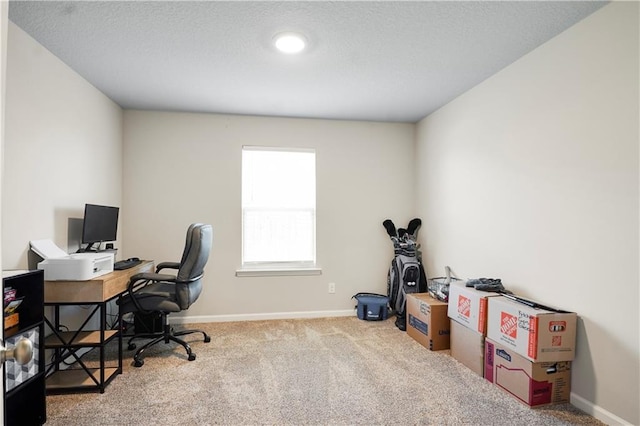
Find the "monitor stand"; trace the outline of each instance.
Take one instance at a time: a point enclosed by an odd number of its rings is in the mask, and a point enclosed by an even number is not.
[[[100,243],[98,243],[98,247],[97,249],[92,246],[96,243],[88,243],[86,247],[82,248],[81,246],[77,251],[77,253],[83,253],[96,252],[100,251],[99,249]]]
[[[107,248],[103,249],[100,249],[100,247],[101,243],[88,243],[86,247],[82,248],[82,247],[78,249],[76,253],[93,253],[110,252],[115,253],[117,252],[117,248],[113,248],[113,244],[107,244]],[[97,244],[97,247],[94,247],[94,244]]]

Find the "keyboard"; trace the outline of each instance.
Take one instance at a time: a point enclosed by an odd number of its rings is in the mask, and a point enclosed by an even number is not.
[[[143,260],[122,260],[114,263],[114,270],[125,270],[140,264]]]

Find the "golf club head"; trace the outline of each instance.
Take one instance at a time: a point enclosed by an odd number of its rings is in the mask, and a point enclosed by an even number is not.
[[[413,218],[409,223],[407,228],[407,232],[411,235],[413,239],[417,239],[417,233],[419,229],[421,226],[421,219],[417,218]]]
[[[395,225],[393,223],[390,219],[385,219],[387,220],[383,221],[383,225],[385,228],[387,232],[390,237],[396,237],[398,236]]]

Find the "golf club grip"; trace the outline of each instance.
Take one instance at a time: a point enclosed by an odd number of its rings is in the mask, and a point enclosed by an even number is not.
[[[536,309],[542,309],[554,312],[563,313],[568,312],[558,309],[547,306],[525,299],[513,295],[508,293],[502,292],[498,292],[506,297],[519,303],[521,303]]]

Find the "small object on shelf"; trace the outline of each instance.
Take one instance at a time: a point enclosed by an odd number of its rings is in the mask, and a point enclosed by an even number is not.
[[[4,329],[6,330],[19,324],[19,314],[16,312],[13,313],[4,317]]]
[[[12,301],[16,299],[16,294],[17,294],[16,290],[10,287],[8,287],[4,289],[4,305],[5,307]]]
[[[18,308],[21,304],[24,298],[22,297],[20,298],[15,298],[6,304],[5,303],[4,312],[5,317],[14,313]]]

